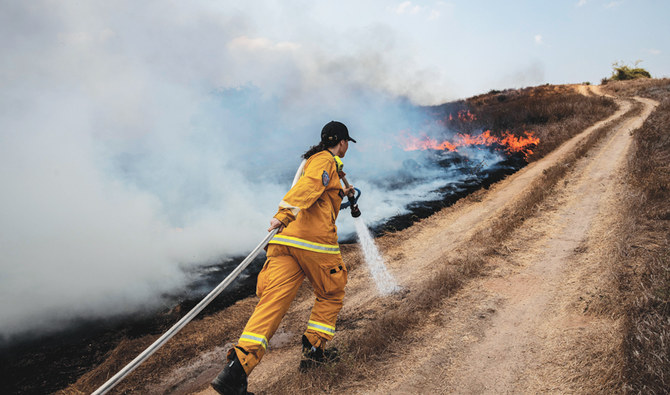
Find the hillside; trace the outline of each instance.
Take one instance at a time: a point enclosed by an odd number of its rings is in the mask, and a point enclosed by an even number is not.
[[[250,390],[256,393],[305,393],[550,392],[605,393],[629,391],[659,391],[668,362],[644,356],[668,349],[667,333],[668,177],[668,123],[670,96],[668,80],[655,80],[644,85],[638,82],[611,84],[603,88],[587,86],[540,87],[532,89],[492,93],[430,111],[468,110],[477,115],[478,123],[460,125],[466,131],[488,125],[496,130],[535,131],[542,141],[527,167],[486,189],[481,190],[402,231],[388,233],[376,240],[388,267],[405,291],[385,298],[378,297],[356,244],[342,247],[350,278],[334,344],[345,352],[341,362],[308,375],[298,373],[299,340],[313,300],[308,283],[304,285],[270,345],[270,351],[250,378]],[[225,350],[237,337],[257,301],[252,296],[195,321],[116,388],[115,393],[213,393],[207,385],[221,368]],[[156,338],[156,334],[124,339],[98,365],[61,393],[91,392]],[[643,373],[652,364],[656,373]]]

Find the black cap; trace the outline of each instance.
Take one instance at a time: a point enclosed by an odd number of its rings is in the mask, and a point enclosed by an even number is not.
[[[326,143],[330,142],[335,143],[339,142],[341,140],[347,140],[356,143],[356,140],[352,139],[349,135],[348,129],[343,123],[336,121],[331,121],[324,126],[321,132],[321,141]]]

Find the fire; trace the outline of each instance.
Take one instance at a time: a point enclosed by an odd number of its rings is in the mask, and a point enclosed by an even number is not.
[[[464,122],[472,122],[476,120],[478,120],[477,119],[476,115],[472,113],[468,110],[462,110],[457,113],[456,117],[459,121]],[[449,121],[453,121],[455,117],[450,112],[448,119]]]
[[[460,121],[467,122],[472,122],[476,120],[477,118],[475,115],[468,110],[462,110],[458,112],[458,118]]]
[[[502,150],[508,153],[523,153],[526,159],[534,152],[530,149],[539,144],[540,140],[532,131],[525,131],[523,136],[516,136],[508,131],[502,133],[502,136],[493,136],[490,130],[487,130],[478,135],[462,134],[457,134],[452,141],[445,140],[441,141],[426,136],[418,137],[410,135],[403,136],[403,147],[405,151],[420,150],[440,150],[457,151],[459,147],[474,146],[492,146],[498,150]]]

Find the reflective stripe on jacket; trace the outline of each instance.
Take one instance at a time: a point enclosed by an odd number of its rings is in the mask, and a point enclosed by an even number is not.
[[[342,189],[335,158],[329,151],[325,150],[313,155],[307,160],[302,175],[298,181],[284,197],[279,205],[279,209],[275,217],[287,227],[272,239],[269,243],[280,244],[322,253],[339,254],[339,246],[337,242],[337,229],[335,224],[342,198]]]
[[[339,244],[331,245],[316,243],[294,237],[287,236],[280,234],[273,237],[271,243],[284,245],[303,249],[316,252],[332,254],[340,254]]]

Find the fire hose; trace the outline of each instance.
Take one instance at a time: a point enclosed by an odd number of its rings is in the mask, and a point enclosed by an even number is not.
[[[227,286],[231,284],[265,247],[269,242],[277,233],[279,229],[273,229],[231,273],[191,310],[159,338],[116,374],[96,390],[92,395],[101,395],[106,393],[114,387],[174,336],[222,292]],[[360,211],[358,208],[357,201],[361,191],[355,188],[358,193],[358,197],[353,194],[348,195],[349,205],[344,207],[351,207],[351,213],[354,218],[360,216]],[[296,184],[302,173],[306,161],[303,160],[293,180],[292,187]],[[350,186],[343,174],[342,179],[347,189]]]

